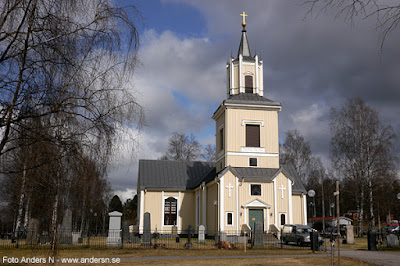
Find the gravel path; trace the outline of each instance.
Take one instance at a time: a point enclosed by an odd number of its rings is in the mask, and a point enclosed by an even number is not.
[[[340,252],[341,256],[349,257],[358,259],[365,262],[373,264],[380,265],[396,266],[400,265],[400,254],[399,252],[370,251],[346,249],[341,248]],[[335,255],[337,255],[337,251],[336,250]]]
[[[232,259],[239,258],[237,259],[246,258],[279,258],[302,257],[323,257],[330,256],[330,252],[329,248],[327,253],[320,254],[288,255],[247,255],[225,256],[153,256],[141,257],[121,258],[121,261],[137,261],[154,260],[158,261],[167,260],[177,260],[216,259],[227,258]],[[370,251],[359,250],[345,249],[341,248],[341,257],[346,257],[355,258],[368,263],[372,264],[381,265],[396,266],[400,265],[400,253],[396,252]],[[337,252],[335,249],[335,256],[337,256]]]

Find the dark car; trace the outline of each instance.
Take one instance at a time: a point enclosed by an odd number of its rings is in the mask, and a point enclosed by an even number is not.
[[[310,240],[310,234],[313,230],[312,228],[306,225],[294,225],[288,224],[283,226],[281,238],[284,243],[287,244],[290,242],[295,243],[300,246],[307,245],[309,245],[311,241]],[[323,242],[323,238],[319,236],[319,244],[321,245]]]

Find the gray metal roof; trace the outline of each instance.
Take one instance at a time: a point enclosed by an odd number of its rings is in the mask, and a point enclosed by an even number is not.
[[[203,182],[207,183],[212,181],[218,176],[213,162],[202,162],[198,161],[192,162],[160,160],[139,160],[139,181],[140,189],[179,190],[177,191],[191,190],[196,188]],[[226,168],[219,173],[222,173],[227,170],[231,170],[237,177],[250,181],[267,182],[271,182],[279,172],[283,171],[294,183],[292,191],[295,193],[307,193],[294,167],[291,165],[282,164],[280,169],[274,168],[233,167]]]
[[[307,192],[296,170],[293,164],[281,164],[281,169],[282,169],[289,175],[294,179],[294,184],[292,190],[293,192],[298,193],[302,193],[307,194]]]
[[[263,97],[257,94],[249,93],[238,93],[240,94],[230,95],[228,99],[223,102],[228,103],[232,103],[251,104],[263,105],[274,106],[281,106],[281,104],[279,103]]]
[[[244,59],[250,60],[254,60],[251,56],[250,48],[248,43],[246,31],[245,27],[243,27],[241,39],[238,51],[238,53],[237,57],[239,57],[240,53],[242,55]]]
[[[202,179],[214,168],[214,163],[208,162],[201,162],[197,161],[191,162],[179,161],[157,160],[139,160],[139,184],[141,189],[146,188],[172,190],[191,190],[200,184]]]
[[[293,165],[287,164],[282,164],[280,169],[274,168],[261,168],[239,167],[232,167],[232,172],[240,178],[247,180],[255,181],[263,182],[261,181],[267,182],[271,182],[275,177],[281,171],[291,179],[294,183],[292,188],[292,192],[297,193],[302,193],[306,194],[307,192],[304,187]]]

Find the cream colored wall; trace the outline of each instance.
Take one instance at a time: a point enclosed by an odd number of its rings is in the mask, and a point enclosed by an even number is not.
[[[226,123],[225,127],[229,126],[225,130],[229,134],[226,134],[226,147],[227,151],[240,152],[241,147],[245,147],[245,127],[242,123],[242,120],[247,120],[264,121],[264,127],[260,126],[260,146],[265,148],[266,153],[279,153],[278,130],[278,115],[277,111],[261,110],[248,110],[228,108],[225,113],[226,117]]]
[[[207,204],[207,212],[206,216],[207,220],[207,225],[206,229],[209,234],[213,234],[216,230],[216,220],[215,215],[216,213],[214,203],[215,200],[218,200],[218,185],[219,184],[215,183],[207,186],[206,198]]]
[[[238,77],[239,69],[238,65],[234,66],[233,67],[233,82],[234,88],[238,91],[236,92],[234,93],[239,93],[239,79]]]
[[[296,224],[303,224],[304,222],[304,211],[303,196],[301,195],[293,195],[292,201],[293,215],[293,223]]]
[[[236,208],[237,204],[236,199],[236,178],[229,170],[224,176],[224,229],[227,233],[231,233],[236,232],[236,226],[237,224],[236,219],[237,215]],[[233,225],[231,226],[227,226],[227,212],[232,212],[233,214]],[[231,197],[229,197],[229,191],[226,187],[230,185],[234,188],[230,189],[231,193]]]
[[[229,155],[227,158],[227,165],[229,165],[237,167],[249,167],[249,158],[258,158],[258,167],[269,168],[278,168],[279,166],[279,157],[267,157],[253,156],[233,155]]]
[[[162,193],[158,191],[148,191],[144,193],[144,208],[143,213],[149,212],[150,214],[151,229],[153,232],[157,226],[157,230],[162,230],[162,226],[161,222],[162,218]]]
[[[269,212],[269,216],[267,217],[267,212],[264,208],[264,228],[267,229],[267,219],[270,225],[274,223],[274,199],[273,182],[265,183],[267,182],[247,182],[243,181],[239,183],[239,202],[241,215],[239,221],[240,225],[244,224],[248,224],[249,214],[246,208],[246,215],[244,214],[245,210],[242,206],[249,203],[254,200],[258,199],[272,206],[271,207],[268,212]],[[250,187],[251,184],[261,184],[262,196],[251,196]],[[270,215],[272,212],[272,216]]]
[[[195,225],[196,211],[195,196],[194,192],[190,191],[185,191],[187,192],[181,192],[180,211],[179,213],[180,225],[181,230],[186,230],[190,224],[194,229]]]
[[[245,134],[246,126],[241,124],[243,120],[263,121],[265,126],[260,126],[260,147],[265,149],[265,153],[270,153],[278,155],[279,151],[278,128],[278,116],[277,111],[259,110],[248,110],[229,108],[225,111],[226,118],[225,121],[225,152],[241,152],[241,148],[246,146],[246,142]],[[261,165],[274,168],[279,168],[279,157],[259,157],[258,162]],[[233,155],[228,155],[226,161],[228,166],[229,165],[240,167],[248,167],[248,158],[237,161],[234,157],[228,158]]]
[[[281,224],[280,223],[280,213],[286,213],[286,223],[289,223],[289,210],[288,189],[288,180],[281,172],[276,178],[276,194],[277,214],[277,225]],[[282,193],[280,189],[278,189],[282,186],[287,189],[283,191],[283,200],[282,197]]]
[[[195,226],[195,196],[194,191],[177,192],[173,192],[165,191],[167,192],[157,191],[147,191],[144,195],[144,212],[142,213],[148,212],[150,213],[151,227],[152,232],[157,228],[158,231],[170,231],[172,228],[172,226],[164,226],[163,215],[163,211],[164,199],[170,196],[174,197],[178,199],[178,213],[177,217],[178,221],[178,230],[185,230],[190,225]]]

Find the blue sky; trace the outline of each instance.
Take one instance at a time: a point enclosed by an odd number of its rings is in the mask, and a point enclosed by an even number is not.
[[[195,134],[202,145],[214,144],[214,122],[210,117],[226,96],[226,74],[225,65],[230,53],[236,55],[242,30],[240,13],[246,11],[247,32],[251,50],[261,55],[264,61],[264,87],[265,97],[282,103],[282,110],[279,115],[279,132],[281,142],[287,130],[298,129],[311,144],[314,155],[321,157],[326,164],[329,160],[329,144],[330,138],[329,119],[330,107],[341,107],[349,97],[360,97],[379,112],[382,120],[394,127],[396,133],[400,134],[399,109],[400,91],[398,87],[400,80],[398,61],[400,54],[400,35],[397,28],[386,41],[383,54],[380,53],[379,32],[376,28],[376,18],[363,19],[357,16],[354,25],[346,24],[343,18],[336,18],[337,10],[331,9],[317,16],[313,14],[306,16],[308,7],[295,0],[260,0],[246,1],[224,0],[215,1],[207,0],[143,0],[139,1],[116,1],[119,6],[134,4],[142,14],[142,21],[138,20],[133,12],[129,13],[139,25],[140,35],[139,63],[132,75],[133,92],[146,111],[147,127],[140,132],[132,132],[139,144],[136,150],[122,150],[109,176],[114,191],[125,199],[134,195],[136,191],[138,158],[157,159],[166,151],[169,136],[175,131]],[[127,137],[126,142],[133,141]]]

